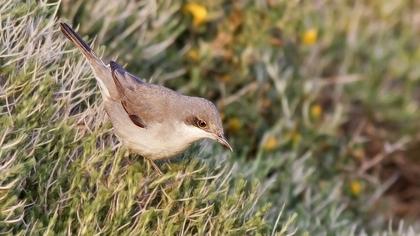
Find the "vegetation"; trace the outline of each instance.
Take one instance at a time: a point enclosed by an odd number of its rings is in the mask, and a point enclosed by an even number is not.
[[[358,235],[362,234],[415,235],[418,228],[420,163],[418,159],[420,105],[418,95],[420,50],[418,46],[420,4],[415,1],[296,1],[256,0],[191,2],[167,0],[157,1],[66,1],[58,2],[5,0],[0,9],[0,234],[110,234],[171,235],[175,234],[256,235]],[[94,39],[95,50],[109,59],[115,58],[135,74],[188,94],[206,97],[214,101],[222,112],[226,132],[236,151],[229,153],[210,143],[196,145],[176,159],[157,163],[164,174],[160,176],[145,160],[121,146],[104,111],[99,91],[90,69],[83,57],[59,32],[57,21],[70,22],[89,42]]]

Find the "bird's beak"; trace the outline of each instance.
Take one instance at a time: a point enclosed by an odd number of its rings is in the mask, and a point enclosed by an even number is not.
[[[225,147],[229,149],[231,151],[233,151],[233,149],[226,139],[223,135],[218,135],[216,138],[217,141]]]

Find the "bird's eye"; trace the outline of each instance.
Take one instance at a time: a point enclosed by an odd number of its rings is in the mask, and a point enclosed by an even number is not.
[[[200,119],[197,119],[197,126],[200,128],[205,128],[207,125],[205,121]]]

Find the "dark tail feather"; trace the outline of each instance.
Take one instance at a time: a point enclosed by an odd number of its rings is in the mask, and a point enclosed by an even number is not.
[[[65,23],[60,23],[61,29],[61,30],[65,36],[71,40],[82,52],[88,59],[97,59],[96,55],[95,54],[88,44],[67,24]]]
[[[94,52],[86,42],[66,23],[60,23],[61,29],[64,35],[68,38],[74,43],[77,48],[79,48],[88,61],[93,71],[101,89],[102,95],[105,97],[114,99],[118,97],[118,92],[115,84],[114,83],[109,69],[104,63]]]

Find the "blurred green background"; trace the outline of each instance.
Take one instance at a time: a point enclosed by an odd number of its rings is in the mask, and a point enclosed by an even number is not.
[[[133,214],[138,202],[128,195],[129,204],[119,217],[113,218],[109,206],[116,203],[112,181],[108,183],[109,196],[95,202],[98,196],[98,181],[110,178],[107,168],[122,170],[123,181],[141,182],[137,175],[156,180],[166,188],[181,170],[194,172],[197,166],[204,169],[197,178],[205,178],[220,167],[231,171],[221,172],[228,180],[226,195],[210,198],[223,209],[243,198],[244,206],[232,207],[237,211],[224,214],[222,210],[200,210],[200,215],[210,216],[196,225],[186,216],[170,222],[175,225],[190,224],[197,229],[183,232],[187,234],[276,234],[281,235],[295,232],[299,235],[348,235],[366,233],[408,234],[420,229],[420,95],[420,3],[416,1],[329,1],[238,0],[188,1],[165,0],[157,1],[77,1],[63,0],[59,3],[8,0],[0,10],[2,38],[0,65],[3,142],[0,157],[0,172],[23,163],[27,168],[25,174],[13,171],[0,177],[0,199],[5,199],[4,232],[57,232],[109,233],[121,230],[126,233],[153,232],[157,234],[181,234],[179,228],[169,231],[158,231],[168,226],[167,218],[184,208],[166,202],[162,196],[152,204],[154,209],[165,208],[169,212],[153,211],[150,221],[143,221],[146,213]],[[124,153],[113,136],[109,122],[101,111],[99,91],[90,71],[79,54],[60,34],[55,20],[70,23],[107,60],[115,59],[132,73],[189,95],[205,97],[213,101],[222,113],[226,133],[235,151],[229,154],[216,145],[196,146],[177,161],[160,163],[166,179],[144,171],[146,164],[143,160]],[[31,88],[44,88],[50,99],[42,104],[58,107],[49,112],[55,120],[47,129],[48,118],[36,117],[30,120],[25,119],[32,114],[24,108],[10,107],[10,101],[29,101],[37,90],[24,94],[25,80],[32,80]],[[36,135],[29,135],[34,129],[51,130],[78,142],[57,140],[56,147],[46,146],[40,152],[30,153],[44,142],[30,144],[24,139],[13,148],[8,147],[22,133],[28,134],[27,140],[33,140]],[[58,42],[53,59],[38,58],[21,61],[35,51],[11,41],[20,38],[34,45]],[[190,183],[169,196],[174,199],[195,197],[198,184]],[[32,35],[13,34],[10,29],[18,25],[25,32],[44,27],[49,30],[34,31],[47,37],[34,42]],[[9,223],[7,216],[19,202],[25,202],[15,214],[22,215],[23,221]],[[214,225],[222,224],[231,217],[239,220],[221,227],[211,227],[200,233],[200,224],[214,220]],[[88,206],[94,203],[99,205],[92,215],[78,216],[80,206]],[[44,76],[18,75],[33,67],[45,71]],[[67,208],[59,204],[64,197],[76,199]],[[81,135],[76,126],[85,126],[94,131]],[[85,179],[87,187],[74,187],[77,178]],[[144,231],[126,225],[127,221],[142,226]],[[47,175],[52,168],[62,168],[61,172]],[[214,187],[205,185],[201,187],[212,193]],[[94,125],[99,112],[102,123]],[[238,194],[227,200],[232,190]],[[91,171],[102,167],[97,176]],[[86,231],[80,231],[78,224],[86,227]],[[115,163],[114,155],[124,164]],[[71,80],[66,81],[68,74],[73,74]],[[84,168],[88,172],[74,173]],[[28,175],[35,182],[29,184]],[[34,222],[41,215],[42,221]],[[103,215],[92,221],[92,217]]]

